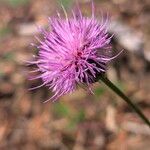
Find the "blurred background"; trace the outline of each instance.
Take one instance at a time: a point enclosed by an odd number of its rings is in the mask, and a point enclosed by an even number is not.
[[[28,91],[29,88],[40,84],[41,80],[31,81],[27,81],[28,71],[31,69],[24,64],[24,60],[30,60],[33,54],[37,54],[37,49],[30,46],[30,43],[36,42],[34,35],[38,35],[37,29],[37,25],[44,27],[48,25],[47,18],[56,14],[56,10],[62,12],[59,1],[55,0],[0,0],[0,150],[149,150],[150,144],[150,130],[129,107],[126,103],[125,103],[109,89],[103,83],[99,84],[94,84],[93,89],[96,95],[91,95],[86,91],[80,88],[72,94],[61,97],[59,101],[55,103],[50,103],[43,104],[42,102],[50,97],[52,93],[45,87],[32,91]],[[150,117],[150,41],[150,0],[94,0],[96,15],[99,20],[103,12],[106,13],[108,12],[111,17],[109,30],[110,34],[116,33],[112,41],[114,53],[124,49],[123,53],[109,65],[107,74],[110,80],[112,81],[130,97],[142,110],[147,117]],[[84,15],[91,16],[91,4],[89,0],[79,0],[79,4]],[[69,13],[74,6],[74,0],[62,0],[62,3]]]

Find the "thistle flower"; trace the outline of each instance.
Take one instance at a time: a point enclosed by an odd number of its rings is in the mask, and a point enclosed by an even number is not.
[[[77,85],[84,84],[90,89],[90,85],[98,80],[98,77],[106,71],[107,63],[114,58],[110,56],[111,52],[111,48],[110,44],[111,38],[107,33],[108,23],[108,17],[104,18],[100,21],[94,17],[94,7],[92,3],[92,14],[91,18],[84,17],[79,8],[76,12],[72,11],[72,17],[68,18],[65,10],[66,18],[61,18],[58,13],[57,17],[49,18],[49,24],[50,28],[48,31],[43,29],[40,30],[43,36],[43,40],[39,40],[38,51],[39,49],[38,55],[35,61],[31,61],[30,64],[35,64],[38,69],[39,75],[32,79],[42,79],[43,84],[39,86],[34,88],[34,89],[42,86],[46,86],[54,92],[54,95],[49,99],[54,101],[58,99],[58,97],[71,92],[76,89]]]

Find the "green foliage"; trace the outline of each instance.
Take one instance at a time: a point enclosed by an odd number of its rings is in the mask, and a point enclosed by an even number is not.
[[[115,81],[115,85],[121,90],[124,91],[125,90],[125,86],[123,82],[119,81],[117,81],[116,83]]]
[[[4,27],[0,28],[0,37],[3,37],[7,35],[12,32],[10,28],[8,27]]]
[[[79,123],[85,120],[85,113],[83,109],[80,110],[80,111],[71,116],[69,121],[70,121],[68,125],[69,130],[70,129],[74,129],[77,125]]]
[[[10,52],[6,53],[1,57],[6,60],[11,61],[15,60],[15,56],[14,52]]]
[[[0,70],[0,79],[4,77],[5,75],[5,73],[4,72]]]
[[[59,102],[55,104],[54,105],[54,113],[59,117],[64,117],[69,116],[70,112],[69,106],[66,105],[60,102]]]
[[[80,109],[79,112],[77,112],[75,116],[73,118],[74,121],[78,123],[83,121],[85,118],[85,113],[83,109]]]
[[[67,9],[71,6],[72,2],[72,0],[60,0],[60,3],[65,7],[63,8]]]
[[[7,3],[13,7],[15,7],[24,5],[28,4],[29,0],[6,0]]]
[[[105,90],[102,86],[97,88],[96,88],[94,92],[96,96],[100,96],[104,94]]]

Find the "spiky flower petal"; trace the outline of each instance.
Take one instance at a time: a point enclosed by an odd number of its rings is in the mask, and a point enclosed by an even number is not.
[[[71,92],[75,90],[78,84],[83,84],[89,87],[91,83],[96,82],[98,77],[101,73],[105,73],[107,63],[111,60],[110,53],[111,52],[110,43],[111,37],[109,37],[107,32],[108,22],[108,18],[102,19],[102,21],[97,20],[94,16],[94,12],[91,18],[84,17],[81,13],[79,9],[77,13],[73,12],[71,18],[66,17],[66,19],[62,18],[58,15],[57,17],[49,19],[49,24],[50,28],[48,31],[42,29],[41,33],[43,36],[43,40],[39,40],[38,51],[39,49],[38,55],[36,61],[30,63],[36,65],[40,74],[35,79],[41,78],[43,82],[41,86],[45,85],[49,87],[55,93],[51,99],[54,100],[63,95]]]

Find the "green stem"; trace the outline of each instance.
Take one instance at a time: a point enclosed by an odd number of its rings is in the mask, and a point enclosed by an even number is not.
[[[129,104],[133,110],[137,113],[142,120],[150,127],[150,122],[138,107],[138,106],[135,105],[125,94],[112,83],[106,76],[102,75],[100,76],[100,80],[104,82],[110,89],[111,87],[111,91],[112,90],[126,102],[128,103],[126,104]]]

